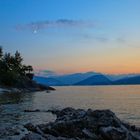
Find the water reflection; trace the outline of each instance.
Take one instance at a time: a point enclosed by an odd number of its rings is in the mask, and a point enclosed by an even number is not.
[[[16,104],[20,103],[24,101],[24,102],[30,100],[32,100],[33,94],[28,94],[30,93],[26,94],[28,93],[4,93],[0,94],[0,104]]]
[[[120,118],[124,120],[137,125],[138,126],[140,126],[140,109],[139,111],[140,105],[140,86],[107,86],[103,87],[99,86],[101,87],[56,87],[56,91],[54,91],[51,93],[44,92],[28,93],[17,94],[17,93],[10,94],[4,93],[6,94],[0,94],[0,125],[16,125],[23,124],[29,122],[38,123],[42,123],[50,121],[52,121],[56,118],[51,114],[45,112],[39,113],[33,112],[35,113],[30,113],[24,112],[24,110],[29,109],[33,110],[36,109],[46,110],[54,108],[61,108],[68,107],[81,108],[88,109],[86,108],[99,109],[110,109],[116,113]]]
[[[36,106],[35,105],[34,101],[35,99],[37,94],[40,94],[38,93],[3,93],[5,94],[0,94],[0,127],[4,127],[18,125],[22,125],[26,123],[31,122],[35,124],[40,124],[46,122],[53,121],[55,118],[56,117],[49,113],[28,113],[23,111],[27,109],[33,109],[38,107]]]
[[[30,102],[30,99],[31,101],[33,97],[32,94],[16,93],[3,93],[5,94],[0,94],[0,105],[1,103],[0,109],[1,107],[0,112],[0,123],[2,124],[4,123],[6,125],[14,125],[20,123],[20,122],[22,119],[24,115],[22,109],[22,103]]]

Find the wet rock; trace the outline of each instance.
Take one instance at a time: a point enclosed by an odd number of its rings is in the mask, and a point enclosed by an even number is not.
[[[2,126],[0,124],[0,140],[17,140],[21,139],[24,135],[29,133],[29,131],[27,131],[24,127],[19,125],[15,126],[6,126],[8,127]],[[23,130],[25,131],[22,131]]]
[[[86,111],[82,109],[64,108],[66,109],[60,110],[56,110],[52,111],[54,115],[55,113],[57,117],[57,119],[53,122],[39,125],[35,126],[31,124],[29,124],[25,125],[26,128],[34,133],[36,133],[41,136],[47,140],[140,140],[140,130],[137,128],[121,121],[121,120],[117,118],[115,114],[109,110],[93,110],[89,109]]]
[[[100,128],[100,132],[103,138],[103,139],[112,140],[125,140],[127,136],[127,132],[120,128],[117,128],[109,126],[110,127],[104,127]]]
[[[47,135],[44,137],[43,137],[40,135],[36,133],[30,133],[28,134],[21,139],[22,140],[76,140],[78,139],[71,138],[57,137],[51,135]]]
[[[23,140],[46,140],[46,138],[45,138],[40,135],[36,133],[30,133],[26,135],[22,138],[20,139]]]
[[[29,123],[23,126],[28,130],[33,132],[37,132],[37,129],[35,128],[38,128],[31,123]]]
[[[93,125],[96,125],[100,127],[103,126],[112,126],[119,127],[121,125],[121,121],[117,118],[113,112],[109,110],[96,110],[94,111],[90,109],[87,111],[87,116],[90,117],[96,121],[92,122],[95,124]]]
[[[95,134],[91,132],[87,129],[83,129],[82,131],[84,135],[85,134],[86,137],[96,140],[100,140],[99,139]]]
[[[46,140],[76,140],[78,139],[70,138],[58,137],[57,137],[50,135],[46,135]]]
[[[140,140],[140,132],[136,132],[138,131],[134,132],[129,132],[127,136],[128,138],[128,140]]]

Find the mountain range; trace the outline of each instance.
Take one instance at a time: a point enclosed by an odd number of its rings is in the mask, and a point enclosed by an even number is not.
[[[97,74],[99,75],[95,75],[88,78],[79,82],[74,84],[75,85],[110,85],[111,84],[111,80],[110,80],[105,76],[101,74]]]
[[[76,73],[63,75],[51,76],[47,77],[44,75],[43,77],[42,75],[40,76],[38,75],[34,76],[34,80],[39,83],[51,86],[63,86],[78,85],[82,86],[91,85],[125,85],[136,84],[140,84],[140,74],[130,74],[112,75],[105,74],[93,72],[87,72],[85,73]]]

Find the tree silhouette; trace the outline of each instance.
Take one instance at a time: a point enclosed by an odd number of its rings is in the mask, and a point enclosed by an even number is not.
[[[23,64],[23,59],[21,55],[17,50],[14,55],[11,55],[11,53],[7,53],[3,54],[3,50],[1,46],[0,48],[0,84],[2,84],[11,86],[21,83],[25,83],[22,81],[27,81],[32,80],[33,76],[33,74],[31,73],[33,70],[32,66],[29,65],[27,66]]]
[[[27,66],[27,70],[30,74],[33,70],[32,66],[28,65],[30,66]]]

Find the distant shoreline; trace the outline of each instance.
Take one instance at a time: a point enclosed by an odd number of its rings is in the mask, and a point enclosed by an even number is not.
[[[0,93],[25,93],[32,92],[43,91],[47,90],[45,91],[54,90],[56,89],[50,86],[46,86],[39,84],[35,84],[38,86],[35,87],[21,88],[14,87],[0,86]]]
[[[115,85],[140,85],[140,75],[128,77],[126,77],[116,80],[110,79],[107,75],[99,74],[95,74],[91,76],[90,74],[90,76],[87,74],[71,74],[73,75],[69,75],[65,76],[67,75],[62,76],[50,77],[34,76],[34,80],[39,83],[41,84],[53,86],[98,86]]]

